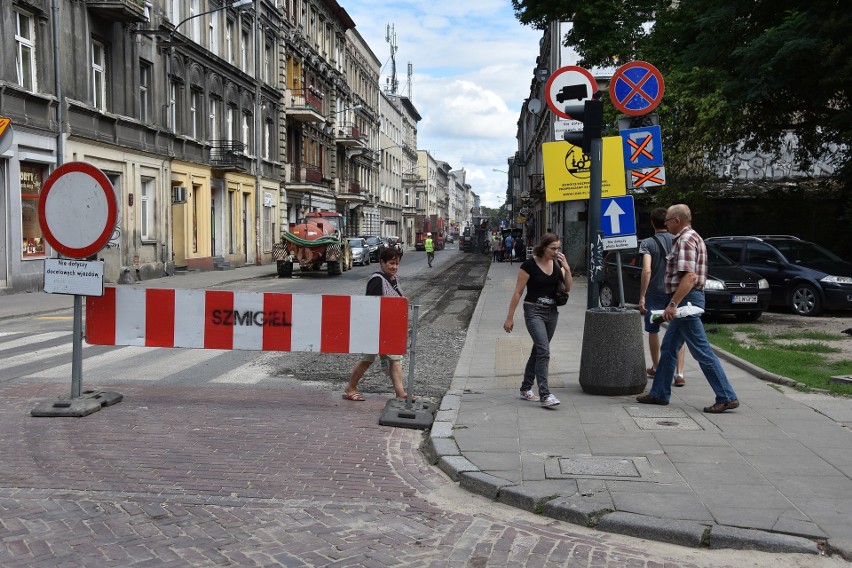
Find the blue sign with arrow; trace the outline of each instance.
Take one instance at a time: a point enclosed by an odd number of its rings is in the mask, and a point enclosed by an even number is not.
[[[601,220],[601,227],[604,237],[615,237],[636,234],[636,222],[633,196],[629,195],[602,199],[601,204],[602,217]]]

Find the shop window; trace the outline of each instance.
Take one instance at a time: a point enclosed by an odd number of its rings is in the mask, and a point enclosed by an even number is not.
[[[37,164],[30,164],[22,162],[20,168],[20,179],[22,214],[22,258],[43,258],[46,253],[46,245],[38,218],[38,208],[39,196],[44,178],[44,168]]]

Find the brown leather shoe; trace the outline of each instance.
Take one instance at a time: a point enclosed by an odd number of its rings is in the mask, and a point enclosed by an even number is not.
[[[686,385],[683,375],[678,375],[676,374],[674,378],[674,386],[677,387],[682,387]]]
[[[645,404],[665,405],[669,405],[669,402],[657,398],[648,394],[644,395],[641,395],[636,398],[637,402]]]
[[[726,402],[718,402],[709,407],[706,407],[703,409],[705,413],[722,413],[728,410],[734,409],[738,408],[739,404],[738,400],[736,399]]]

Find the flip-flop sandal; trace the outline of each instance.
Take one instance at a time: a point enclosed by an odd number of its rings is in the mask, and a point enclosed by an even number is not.
[[[346,400],[353,401],[365,401],[366,399],[359,392],[356,392],[352,393],[343,393],[342,398]]]

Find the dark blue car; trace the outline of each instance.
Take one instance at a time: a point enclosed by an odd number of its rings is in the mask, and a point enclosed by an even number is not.
[[[765,235],[761,236],[728,236],[707,238],[706,242],[715,246],[730,259],[744,268],[759,274],[769,282],[771,293],[771,305],[788,307],[795,313],[806,316],[816,316],[826,309],[852,308],[852,263],[845,261],[830,251],[817,244],[786,235]]]

